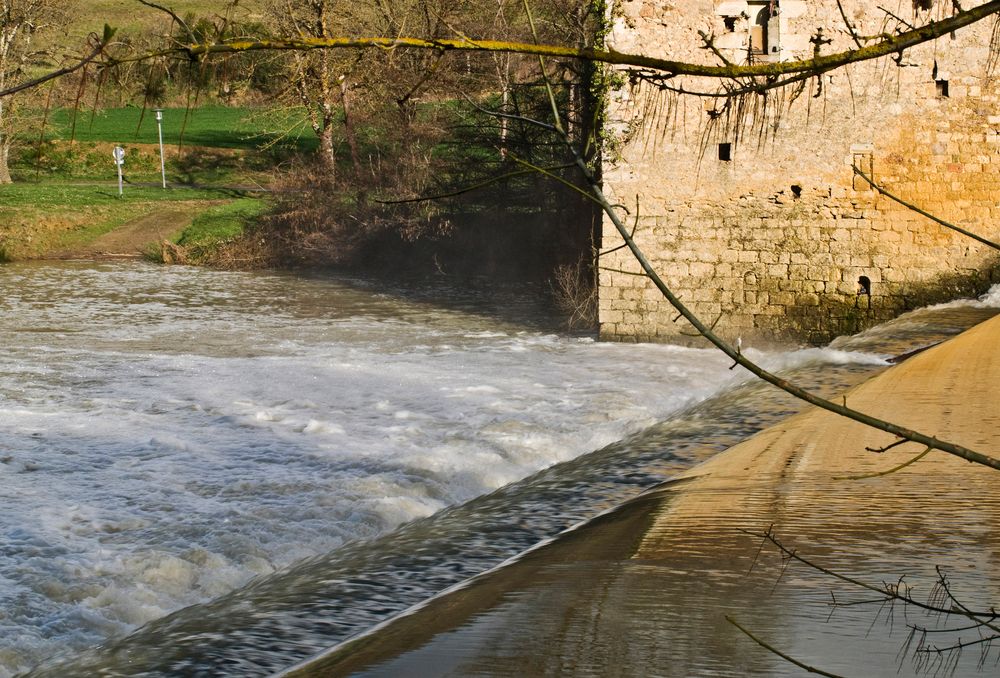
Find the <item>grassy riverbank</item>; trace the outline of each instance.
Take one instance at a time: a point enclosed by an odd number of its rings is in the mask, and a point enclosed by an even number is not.
[[[162,109],[162,128],[164,144],[170,148],[184,145],[217,148],[230,148],[254,151],[275,145],[282,150],[313,150],[318,145],[300,110],[280,110],[212,105],[189,109],[176,107]],[[44,137],[48,140],[158,144],[158,129],[154,110],[133,106],[95,111],[66,109],[53,110],[45,126]]]
[[[54,110],[37,131],[38,141],[21,145],[12,168],[16,183],[0,187],[0,258],[5,260],[38,258],[85,249],[95,240],[127,224],[168,210],[176,220],[179,204],[192,219],[169,239],[190,252],[190,260],[206,259],[217,245],[238,238],[246,221],[264,212],[268,203],[261,190],[270,185],[275,165],[309,149],[311,140],[299,131],[281,135],[267,131],[277,126],[273,117],[262,111],[216,106],[192,109],[165,109],[163,123],[165,169],[169,188],[162,189],[157,125],[153,111],[130,107],[91,112]],[[117,144],[125,148],[124,193],[119,197],[112,150]]]
[[[127,187],[122,197],[117,196],[117,187],[112,184],[17,184],[0,187],[0,256],[4,260],[41,258],[52,253],[79,248],[128,222],[179,205],[191,210],[196,215],[190,227],[177,234],[176,239],[196,244],[203,250],[215,243],[236,237],[242,228],[241,216],[250,216],[263,210],[265,203],[262,198],[240,197],[227,190],[214,189]]]

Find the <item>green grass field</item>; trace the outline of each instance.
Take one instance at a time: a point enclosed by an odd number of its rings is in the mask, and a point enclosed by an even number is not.
[[[170,19],[166,13],[143,5],[135,0],[82,0],[74,12],[70,29],[72,34],[83,36],[90,32],[101,33],[105,24],[118,28],[120,32],[154,31],[161,34],[169,27]],[[225,15],[230,0],[173,0],[166,2],[161,1],[154,3],[169,7],[181,17],[190,13],[202,17],[216,17]],[[264,2],[260,0],[243,0],[237,4],[232,17],[245,20],[259,20]]]
[[[154,212],[170,201],[204,206],[204,212],[195,219],[189,239],[203,247],[238,234],[244,223],[239,216],[250,217],[261,212],[266,204],[263,199],[241,197],[231,191],[184,188],[163,189],[147,187],[126,187],[123,197],[118,196],[116,184],[17,183],[0,187],[0,260],[32,258],[42,256],[48,252],[83,244],[131,220]]]
[[[273,146],[285,150],[309,151],[317,147],[315,136],[304,122],[300,112],[292,111],[290,115],[238,107],[206,106],[193,109],[171,108],[163,110],[162,128],[164,144],[170,146],[195,146],[255,150]],[[61,109],[50,112],[44,131],[45,139],[96,142],[158,144],[157,123],[154,110],[137,107],[123,107],[96,111]]]
[[[236,107],[208,106],[195,109],[164,109],[162,122],[167,179],[169,183],[187,185],[225,184],[248,185],[268,184],[272,168],[296,154],[312,152],[316,145],[315,134],[302,124],[301,109],[279,112]],[[12,158],[12,171],[17,181],[49,181],[113,180],[117,174],[110,154],[115,145],[122,146],[126,150],[125,177],[138,183],[159,181],[160,167],[157,123],[154,110],[126,107],[94,111],[60,109],[50,112],[42,127],[43,114],[38,116],[39,127],[22,135],[22,142]]]
[[[188,248],[199,249],[213,248],[217,243],[237,237],[242,234],[244,226],[248,221],[262,214],[268,207],[268,202],[260,198],[244,197],[224,204],[211,207],[197,216],[192,223],[177,239],[177,244]]]

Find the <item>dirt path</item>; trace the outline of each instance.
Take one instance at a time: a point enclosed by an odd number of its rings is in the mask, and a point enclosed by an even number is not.
[[[51,253],[48,258],[63,259],[139,258],[147,248],[177,234],[189,225],[196,214],[206,209],[204,204],[188,206],[175,206],[133,219],[112,231],[87,244]]]

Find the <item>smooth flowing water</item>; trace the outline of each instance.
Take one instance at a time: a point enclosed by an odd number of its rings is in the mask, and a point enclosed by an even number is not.
[[[714,351],[653,345],[603,344],[558,332],[524,289],[478,292],[438,285],[396,292],[360,281],[119,264],[9,265],[1,268],[0,465],[0,676],[18,674],[44,661],[34,675],[263,675],[296,662],[639,492],[797,409],[789,399],[746,379]],[[912,316],[827,349],[756,355],[830,394],[884,367],[886,357],[932,343],[996,312],[993,297]]]

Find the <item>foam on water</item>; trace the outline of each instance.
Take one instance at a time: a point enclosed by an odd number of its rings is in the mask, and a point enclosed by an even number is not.
[[[979,297],[978,301],[985,306],[995,308],[1000,308],[1000,284],[995,284],[985,294]]]
[[[972,307],[985,308],[1000,308],[1000,283],[992,286],[987,292],[975,299],[969,298],[956,299],[951,301],[926,307],[920,310],[926,311],[931,311],[952,308]]]
[[[186,605],[217,597],[254,577],[495,489],[542,468],[601,447],[741,379],[716,352],[655,345],[609,345],[393,297],[326,280],[129,265],[61,265],[0,268],[0,334],[5,346],[0,363],[0,675],[10,675],[53,653],[80,648],[125,632]]]

